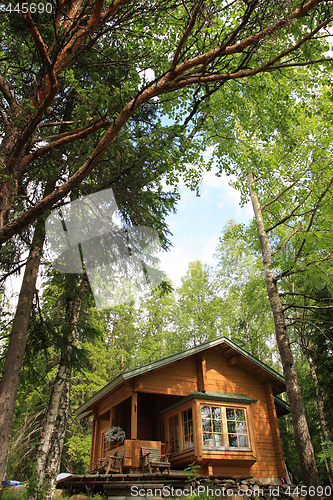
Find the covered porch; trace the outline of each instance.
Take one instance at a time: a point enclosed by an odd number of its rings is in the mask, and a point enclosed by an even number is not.
[[[118,404],[105,411],[107,405],[107,401],[92,409],[94,415],[90,468],[92,472],[98,465],[102,463],[102,459],[113,455],[122,458],[122,468],[126,471],[137,471],[142,469],[142,449],[155,449],[163,456],[167,453],[169,457],[174,451],[168,444],[168,437],[165,431],[164,418],[161,413],[164,409],[180,400],[181,396],[155,394],[131,391],[130,397],[124,394],[118,396],[126,397]],[[107,430],[115,426],[120,427],[125,431],[126,437],[123,443],[119,445],[109,442],[105,437]]]

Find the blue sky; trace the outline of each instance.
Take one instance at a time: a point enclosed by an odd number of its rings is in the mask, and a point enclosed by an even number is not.
[[[213,256],[219,241],[219,237],[224,226],[231,219],[238,223],[248,223],[253,217],[252,207],[249,202],[242,208],[240,204],[240,197],[237,191],[229,185],[229,178],[225,175],[218,178],[212,170],[204,174],[203,181],[200,191],[201,196],[197,197],[195,193],[181,184],[179,188],[181,199],[177,207],[177,213],[169,216],[167,220],[170,230],[173,234],[170,239],[174,247],[169,251],[159,255],[161,262],[161,267],[171,279],[176,287],[181,284],[181,277],[186,274],[189,262],[197,260],[213,266],[216,262]]]

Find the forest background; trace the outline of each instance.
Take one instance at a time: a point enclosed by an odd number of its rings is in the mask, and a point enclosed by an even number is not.
[[[6,3],[1,16],[1,126],[0,229],[2,282],[1,346],[2,377],[0,387],[0,477],[4,473],[9,445],[7,473],[32,478],[31,495],[35,498],[52,489],[59,464],[75,473],[84,470],[89,446],[89,422],[78,424],[73,417],[73,409],[120,371],[223,334],[278,370],[281,359],[293,417],[281,424],[286,457],[296,479],[311,484],[333,481],[329,442],[332,435],[331,386],[328,374],[332,372],[331,326],[332,224],[332,85],[330,48],[332,1],[311,0],[307,2],[262,0],[221,2],[138,2],[124,1],[64,2],[52,4],[52,15],[44,9]],[[140,301],[101,312],[95,309],[86,274],[73,275],[58,273],[51,268],[43,251],[45,238],[44,221],[50,210],[105,188],[113,187],[124,226],[145,225],[155,228],[165,249],[170,245],[165,215],[177,207],[177,184],[180,178],[191,188],[198,191],[202,173],[213,165],[202,157],[207,147],[213,147],[219,173],[231,174],[244,202],[250,197],[256,218],[247,228],[231,223],[224,230],[218,250],[218,266],[213,270],[192,262],[180,288],[174,291],[167,281]],[[5,293],[6,278],[25,269],[17,310],[12,312]],[[35,289],[38,272],[42,275],[42,290]],[[291,441],[294,429],[298,461]],[[147,82],[148,69],[154,78]]]

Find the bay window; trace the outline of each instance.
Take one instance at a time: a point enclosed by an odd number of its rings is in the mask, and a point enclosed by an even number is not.
[[[219,406],[201,405],[202,432],[203,448],[242,449],[249,449],[249,444],[248,431],[246,419],[246,412],[244,408],[232,408]]]

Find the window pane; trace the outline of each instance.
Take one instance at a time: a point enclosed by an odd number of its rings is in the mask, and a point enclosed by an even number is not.
[[[231,434],[229,434],[229,446],[232,447],[238,447],[238,444],[237,435]]]
[[[222,446],[222,435],[220,434],[214,434],[214,438],[215,446],[220,447]]]
[[[239,420],[245,421],[245,414],[244,410],[240,409],[236,409],[236,419]]]
[[[215,419],[221,419],[221,408],[219,407],[213,407],[212,410],[212,418]]]
[[[220,406],[201,406],[202,420],[203,445],[207,447],[215,447],[220,448],[224,446],[227,448],[249,448],[249,441],[246,420],[245,409],[235,408],[224,408]],[[226,418],[226,423],[228,435],[224,439],[223,432],[222,418]],[[188,430],[189,436],[193,436],[193,432],[192,419],[188,423]]]
[[[221,421],[217,420],[213,420],[213,428],[214,432],[221,432]]]
[[[235,433],[237,432],[236,427],[236,422],[232,421],[228,421],[228,433]]]
[[[247,430],[245,421],[241,422],[237,422],[237,429],[238,433],[245,434],[246,434]]]
[[[203,441],[204,445],[210,446],[214,445],[213,444],[212,434],[210,433],[204,433],[203,436]]]
[[[211,421],[209,420],[203,420],[202,425],[203,431],[206,432],[210,432],[212,429],[211,425]]]
[[[222,412],[221,407],[215,406],[202,406],[201,410],[202,416],[203,445],[211,447],[211,446],[220,447],[223,445],[222,428]]]
[[[201,412],[202,418],[209,418],[209,420],[211,416],[210,407],[204,406],[201,407]]]
[[[246,435],[240,435],[239,438],[239,447],[246,447],[250,446],[248,444],[248,439]]]
[[[230,420],[235,420],[235,413],[234,409],[227,408],[226,411],[227,419]]]
[[[182,412],[182,417],[183,425],[182,423],[183,435],[183,449],[187,449],[193,447],[193,428],[192,413],[192,409],[189,409]]]

